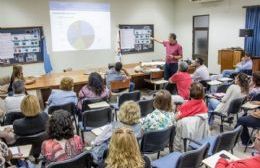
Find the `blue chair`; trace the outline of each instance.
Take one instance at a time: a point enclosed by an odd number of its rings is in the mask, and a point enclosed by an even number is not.
[[[231,153],[233,153],[233,149],[235,146],[242,132],[242,126],[238,126],[238,127],[231,131],[228,131],[220,134],[216,136],[212,136],[197,142],[193,140],[187,139],[191,141],[190,145],[188,146],[192,149],[198,149],[201,144],[208,143],[210,144],[210,147],[208,152],[208,156],[210,156],[222,150],[231,151]]]
[[[146,154],[147,154],[157,153],[157,157],[158,159],[160,155],[160,151],[164,150],[165,147],[168,146],[170,151],[172,150],[172,145],[175,134],[175,127],[173,126],[170,127],[162,130],[148,132],[144,134],[141,143],[141,148],[140,146],[141,153]]]
[[[209,143],[205,143],[197,149],[193,150],[183,153],[178,152],[174,152],[170,154],[152,162],[152,166],[156,168],[196,168],[200,167],[202,161],[207,155],[207,154],[209,147]]]
[[[138,103],[140,107],[141,113],[141,117],[145,117],[146,116],[154,111],[153,103],[154,99],[148,99],[146,100],[140,100]]]
[[[93,156],[88,152],[84,152],[75,157],[74,158],[63,161],[50,163],[47,167],[48,168],[90,168],[95,165],[93,161]]]
[[[82,138],[84,141],[84,132],[89,131],[90,131],[95,128],[97,128],[103,126],[112,122],[112,109],[108,107],[109,108],[102,108],[90,110],[88,110],[82,113],[82,122],[79,122],[79,124],[78,128],[79,128],[81,132]]]

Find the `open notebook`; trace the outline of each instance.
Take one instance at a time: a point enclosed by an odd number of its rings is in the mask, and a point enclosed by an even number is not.
[[[10,152],[11,151],[13,159],[14,158],[27,158],[29,157],[32,146],[33,145],[22,145],[24,146],[19,146],[9,147]]]

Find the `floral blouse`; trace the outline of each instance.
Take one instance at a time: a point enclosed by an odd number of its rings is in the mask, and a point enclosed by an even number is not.
[[[167,112],[161,111],[157,109],[155,109],[152,113],[148,114],[145,118],[141,119],[141,122],[142,128],[144,131],[145,132],[155,131],[165,129],[172,125],[173,125],[173,119],[174,117],[172,112]]]

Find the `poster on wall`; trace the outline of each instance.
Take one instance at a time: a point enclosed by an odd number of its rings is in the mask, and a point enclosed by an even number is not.
[[[119,25],[120,45],[122,55],[123,54],[140,53],[149,52],[153,52],[154,50],[154,42],[149,39],[154,36],[154,25],[148,24],[146,25]]]

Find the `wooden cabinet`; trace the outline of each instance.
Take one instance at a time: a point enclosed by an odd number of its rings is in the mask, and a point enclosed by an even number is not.
[[[260,57],[252,57],[253,65],[253,72],[260,71]]]
[[[221,72],[226,69],[235,69],[236,64],[240,62],[243,55],[242,56],[243,51],[241,50],[240,50],[223,49],[218,51],[218,64],[221,65]]]

